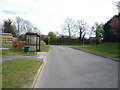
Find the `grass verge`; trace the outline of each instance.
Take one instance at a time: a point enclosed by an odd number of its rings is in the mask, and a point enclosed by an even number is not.
[[[26,56],[34,56],[38,54],[36,52],[24,53],[24,50],[20,48],[15,48],[17,49],[9,50],[2,50],[2,55],[13,55]],[[41,52],[48,52],[50,48],[50,47],[46,45],[42,45],[44,46],[41,46]]]
[[[42,63],[41,61],[38,61],[26,59],[25,60],[21,59],[15,59],[13,60],[2,62],[2,88],[28,88],[31,84],[32,83],[37,72],[37,71]]]
[[[0,61],[0,90],[2,90],[2,63]]]
[[[0,42],[0,48],[12,48],[12,42]]]
[[[26,56],[33,56],[38,54],[34,52],[27,53],[24,53],[24,51],[20,51],[12,50],[2,50],[2,55],[13,55]]]
[[[41,52],[48,52],[50,48],[50,46],[46,45],[42,45],[41,48]]]
[[[25,56],[34,56],[38,54],[35,52],[25,53],[23,48],[21,47],[17,47],[19,48],[10,49],[12,50],[2,50],[2,55],[12,55]]]
[[[103,44],[96,45],[92,45],[78,46],[71,46],[71,48],[72,48],[84,51],[96,54],[98,55],[107,57],[112,58],[118,58],[119,57],[120,59],[120,53],[117,51],[119,51],[118,48],[119,44],[117,43],[101,43]]]

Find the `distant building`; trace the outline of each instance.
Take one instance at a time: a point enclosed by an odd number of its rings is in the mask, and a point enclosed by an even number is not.
[[[89,39],[89,43],[92,44],[96,44],[96,37],[90,37]]]
[[[104,29],[104,37],[103,41],[108,42],[120,42],[119,38],[120,34],[120,13],[119,15],[114,15],[108,22],[107,20],[107,24],[106,22],[103,29]]]
[[[90,37],[89,40],[89,44],[100,44],[102,42],[103,38],[99,38],[97,40],[96,37]]]
[[[12,42],[13,40],[13,35],[10,33],[0,33],[0,42]]]

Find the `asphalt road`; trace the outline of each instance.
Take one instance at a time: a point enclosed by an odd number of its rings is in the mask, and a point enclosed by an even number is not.
[[[52,46],[52,48],[48,56],[47,61],[35,85],[35,88],[118,88],[118,62],[98,56],[81,51],[75,50],[65,46]]]

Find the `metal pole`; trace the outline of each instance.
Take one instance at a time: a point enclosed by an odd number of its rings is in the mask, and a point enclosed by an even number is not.
[[[84,33],[83,38],[83,47],[84,45],[84,37],[86,33]]]
[[[84,36],[83,38],[83,47],[84,45]]]
[[[38,37],[36,33],[36,39],[35,37],[36,41],[36,53],[38,50],[37,51],[38,42],[37,44],[38,40]]]
[[[41,48],[41,34],[39,37],[39,51],[41,51],[40,46]]]
[[[48,45],[50,45],[50,37],[48,37]]]

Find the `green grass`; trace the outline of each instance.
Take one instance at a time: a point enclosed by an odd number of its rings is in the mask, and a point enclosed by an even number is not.
[[[23,49],[21,48],[15,48],[17,49],[9,50],[2,50],[2,55],[13,55],[26,56],[33,56],[38,54],[35,52],[25,53]],[[49,46],[45,45],[43,46],[41,46],[41,52],[48,52],[50,48]],[[1,52],[0,51],[0,53],[1,53]]]
[[[2,63],[0,61],[0,90],[2,90]],[[1,60],[2,58],[3,57],[0,58]]]
[[[44,45],[42,45],[41,48],[41,52],[48,52],[50,48],[50,46]]]
[[[103,44],[96,45],[92,45],[78,46],[71,46],[71,48],[72,48],[85,51],[88,52],[93,53],[98,55],[107,57],[112,58],[116,58],[120,57],[120,53],[118,53],[118,43],[101,43]]]
[[[10,50],[2,50],[2,55],[13,55],[26,56],[33,56],[38,54],[34,52],[26,53],[22,50],[23,51]]]
[[[12,42],[0,42],[0,48],[12,48]]]
[[[12,44],[12,42],[0,42],[0,43],[5,44]]]
[[[32,83],[36,74],[38,69],[41,67],[39,66],[43,63],[40,61],[38,61],[26,59],[25,60],[19,59],[13,59],[15,60],[6,61],[2,62],[2,88],[28,88]]]

